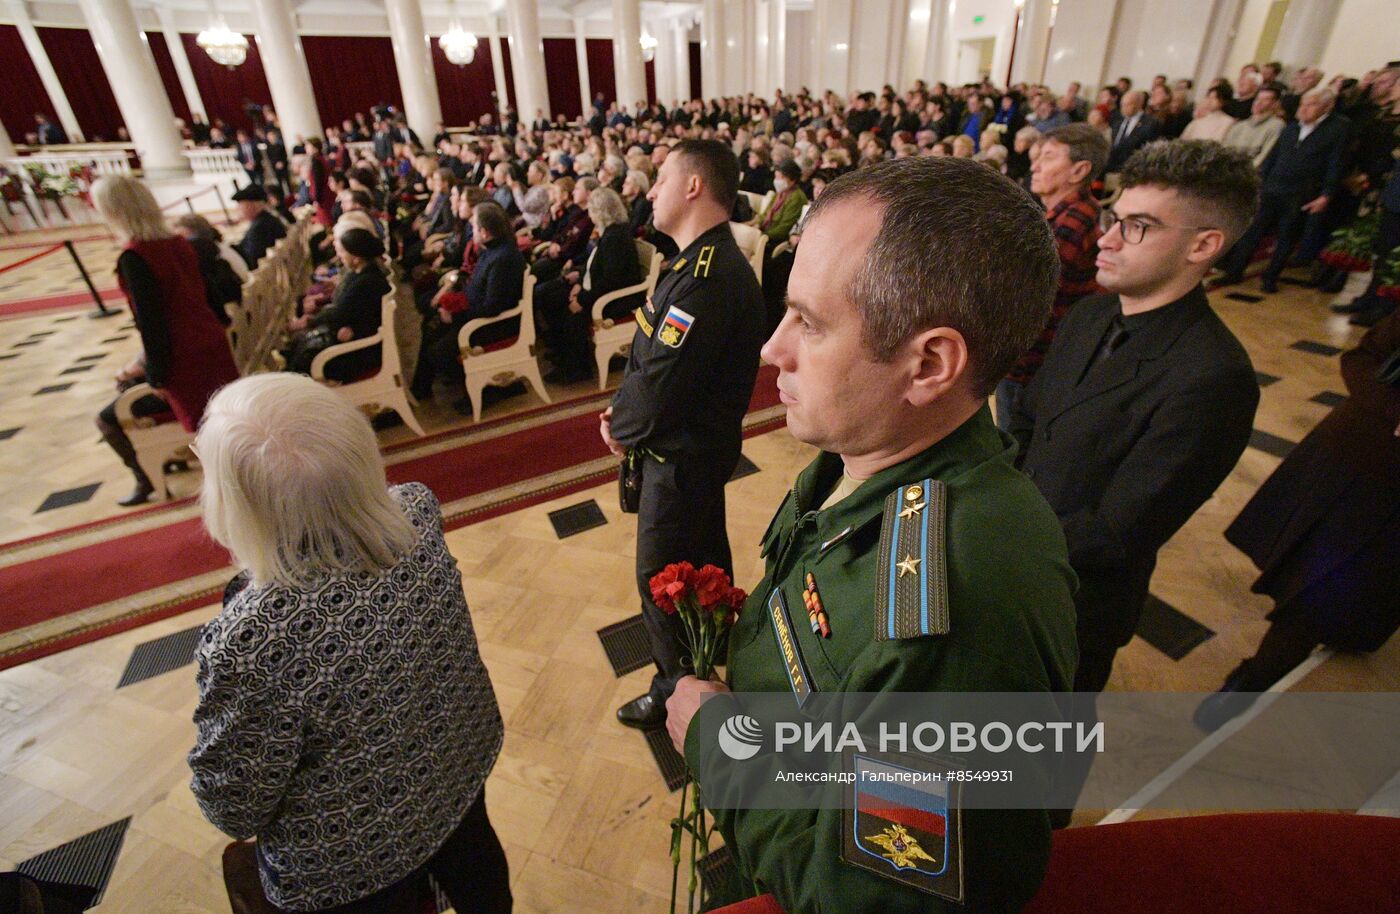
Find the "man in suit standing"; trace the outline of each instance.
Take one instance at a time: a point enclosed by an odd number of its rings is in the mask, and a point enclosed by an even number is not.
[[[382,119],[376,122],[375,131],[372,137],[373,149],[376,160],[382,164],[393,158],[393,146],[396,141],[390,130],[388,122]]]
[[[1080,657],[1074,690],[1097,694],[1107,685],[1116,651],[1130,640],[1137,626],[1159,550],[1226,478],[1247,445],[1260,392],[1247,352],[1210,308],[1201,283],[1212,262],[1247,228],[1257,205],[1259,180],[1247,155],[1206,140],[1155,143],[1133,156],[1122,171],[1123,191],[1114,208],[1117,222],[1099,239],[1097,282],[1110,293],[1084,299],[1068,312],[1042,365],[1013,411],[1010,431],[1020,444],[1019,464],[1044,495],[1063,525],[1070,561],[1081,582],[1076,601]]]
[[[1276,292],[1278,279],[1305,228],[1307,217],[1322,213],[1337,194],[1346,171],[1346,149],[1349,139],[1349,121],[1334,113],[1335,95],[1330,89],[1318,89],[1306,94],[1299,105],[1296,121],[1286,125],[1260,169],[1263,180],[1260,209],[1251,226],[1222,263],[1227,282],[1239,282],[1259,243],[1270,233],[1276,237],[1273,254],[1260,283],[1266,293]]]
[[[276,182],[281,188],[284,194],[289,194],[291,190],[288,153],[280,129],[274,128],[267,132],[266,153],[267,162],[271,165]]]
[[[1127,91],[1121,98],[1115,119],[1111,123],[1111,146],[1106,171],[1111,174],[1121,171],[1130,156],[1139,149],[1159,136],[1161,125],[1146,111],[1147,93],[1140,91]]]
[[[423,148],[420,140],[417,134],[407,125],[406,120],[400,118],[396,123],[392,130],[392,139],[394,143],[399,143],[410,144],[414,150],[420,150]]]
[[[52,121],[42,113],[35,113],[35,118],[38,141],[40,145],[60,145],[69,143],[69,139],[62,127]]]
[[[264,184],[264,161],[262,152],[259,148],[257,142],[244,130],[239,129],[236,133],[236,142],[235,147],[237,158],[252,184],[259,186]]]

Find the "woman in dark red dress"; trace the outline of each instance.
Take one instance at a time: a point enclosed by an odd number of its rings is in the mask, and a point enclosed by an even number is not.
[[[143,354],[118,375],[119,388],[144,380],[155,389],[156,395],[143,398],[132,407],[137,416],[165,417],[178,422],[189,432],[196,431],[208,399],[221,386],[239,377],[225,331],[208,307],[203,279],[193,247],[170,229],[151,191],[139,180],[125,176],[102,178],[93,188],[93,204],[125,245],[117,264],[118,281],[127,296],[142,342]],[[126,506],[144,503],[155,487],[138,465],[133,446],[115,418],[115,401],[100,412],[96,422],[106,441],[135,475],[135,490],[118,504]]]

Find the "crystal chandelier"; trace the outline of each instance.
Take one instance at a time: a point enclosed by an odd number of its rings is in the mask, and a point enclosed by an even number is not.
[[[197,35],[196,42],[216,63],[231,68],[236,67],[245,62],[248,50],[248,40],[241,34],[230,30],[221,17],[212,27],[204,30]]]
[[[478,43],[477,37],[472,33],[464,30],[458,21],[454,20],[449,30],[439,38],[439,44],[449,62],[455,65],[466,66],[473,62]]]
[[[657,48],[659,43],[657,39],[648,32],[644,31],[641,36],[639,41],[641,48],[643,60],[646,62],[653,62]]]

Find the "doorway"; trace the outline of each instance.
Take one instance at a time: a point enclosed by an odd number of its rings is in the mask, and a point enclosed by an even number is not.
[[[960,84],[979,82],[983,79],[990,76],[995,49],[996,37],[989,37],[961,41],[958,48],[957,71],[956,82]]]

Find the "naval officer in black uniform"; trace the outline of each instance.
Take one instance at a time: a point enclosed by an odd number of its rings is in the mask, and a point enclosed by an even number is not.
[[[733,238],[728,221],[738,190],[737,160],[721,142],[688,140],[672,148],[649,194],[657,228],[674,240],[680,252],[665,270],[653,295],[636,314],[638,325],[623,382],[601,421],[601,436],[615,455],[627,455],[642,471],[636,566],[643,617],[657,670],[649,691],[617,711],[620,722],[638,728],[653,728],[665,723],[665,702],[690,665],[679,636],[679,622],[661,612],[650,599],[649,579],[667,564],[682,561],[720,566],[733,576],[725,519],[725,486],[740,457],[742,422],[752,395],[764,333],[764,301],[755,273]]]

